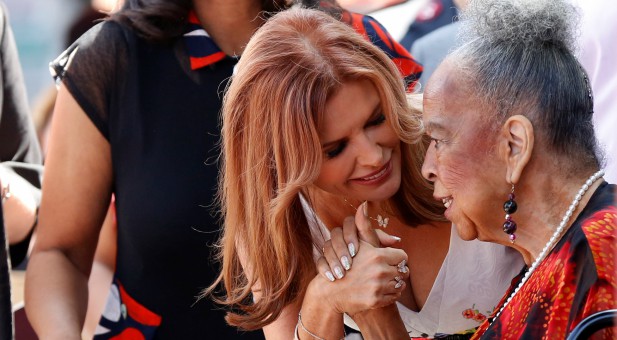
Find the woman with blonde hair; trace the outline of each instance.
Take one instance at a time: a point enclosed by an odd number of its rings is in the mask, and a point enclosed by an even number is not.
[[[459,252],[458,241],[441,217],[443,206],[432,199],[432,187],[421,175],[421,162],[427,143],[422,134],[418,96],[411,98],[416,107],[410,106],[405,91],[406,86],[395,63],[380,49],[349,27],[322,13],[304,9],[293,9],[276,15],[257,31],[247,46],[229,86],[223,104],[221,201],[224,217],[224,234],[220,242],[221,274],[209,291],[223,283],[225,295],[218,301],[233,308],[226,318],[229,323],[244,329],[264,328],[267,338],[290,338],[294,333],[300,338],[330,338],[343,336],[343,312],[360,322],[388,316],[384,323],[397,325],[389,329],[406,331],[412,336],[436,336],[442,333],[452,334],[476,327],[479,322],[462,317],[463,306],[490,311],[510,280],[520,269],[517,258],[510,258],[501,247],[469,243],[469,251]],[[396,248],[380,248],[370,227],[371,220],[387,230],[392,236],[380,232],[382,242]],[[482,281],[481,288],[455,286],[469,274]],[[452,262],[472,259],[468,274]],[[392,313],[375,313],[371,311],[382,306]],[[461,297],[460,289],[470,288],[468,295]],[[360,241],[356,238],[354,221],[360,232]],[[454,249],[456,256],[446,255]]]

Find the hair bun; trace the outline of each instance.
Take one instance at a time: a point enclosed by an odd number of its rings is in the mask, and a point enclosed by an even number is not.
[[[489,43],[496,44],[505,43],[515,45],[521,44],[528,47],[541,46],[548,44],[565,47],[571,50],[573,49],[575,36],[574,31],[577,26],[578,14],[573,5],[567,0],[471,0],[462,16],[461,38],[464,42],[477,39],[482,39]]]

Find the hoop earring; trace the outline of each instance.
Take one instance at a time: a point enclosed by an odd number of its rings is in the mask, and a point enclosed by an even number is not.
[[[503,208],[506,214],[504,219],[506,220],[503,225],[503,231],[510,236],[509,237],[511,243],[515,243],[516,237],[515,233],[517,229],[517,225],[515,221],[511,218],[511,214],[515,213],[517,210],[517,204],[515,200],[514,188],[514,184],[512,184],[511,192],[508,196],[508,200],[504,203]]]

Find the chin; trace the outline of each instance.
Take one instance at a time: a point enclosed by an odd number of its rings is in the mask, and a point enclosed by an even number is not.
[[[470,226],[469,224],[465,223],[458,224],[454,222],[453,223],[456,228],[458,234],[461,239],[465,241],[471,241],[477,239],[478,239],[478,235],[475,229]]]
[[[390,181],[384,184],[380,193],[381,198],[377,201],[382,201],[387,200],[391,198],[399,191],[401,183],[401,179],[400,176],[393,176]]]

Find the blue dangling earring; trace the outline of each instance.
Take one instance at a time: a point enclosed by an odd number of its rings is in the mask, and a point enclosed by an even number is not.
[[[515,213],[517,210],[517,204],[515,200],[514,188],[514,184],[512,184],[511,192],[508,196],[508,200],[504,203],[503,207],[506,214],[505,217],[505,221],[503,225],[503,231],[510,236],[509,237],[511,243],[515,243],[516,237],[515,233],[517,229],[517,225],[515,221],[511,218],[511,214]]]

